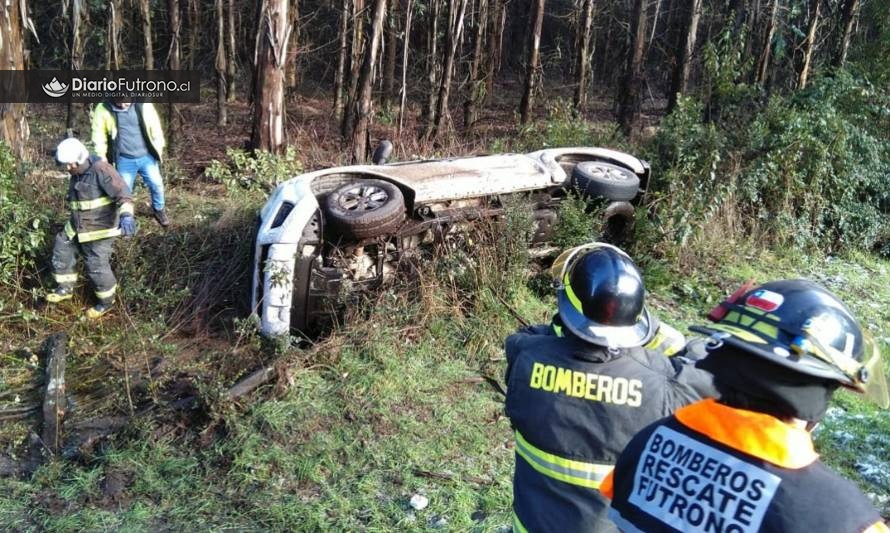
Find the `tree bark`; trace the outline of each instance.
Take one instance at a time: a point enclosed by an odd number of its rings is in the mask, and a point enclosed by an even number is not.
[[[259,21],[255,59],[255,95],[253,105],[253,127],[251,145],[254,150],[263,150],[278,154],[282,153],[285,145],[284,69],[291,30],[288,15],[289,0],[259,0]]]
[[[455,60],[461,40],[465,15],[467,0],[449,0],[448,13],[449,24],[446,39],[445,56],[435,111],[428,137],[432,140],[441,133],[450,119],[448,104]]]
[[[426,98],[424,106],[421,113],[421,122],[429,124],[435,112],[439,75],[440,63],[438,55],[438,21],[440,9],[440,0],[430,0],[430,5],[428,9],[430,18],[427,36],[427,76],[429,89]]]
[[[335,75],[334,88],[334,108],[335,116],[338,122],[342,122],[344,118],[345,100],[345,89],[346,85],[345,74],[347,67],[349,36],[348,28],[350,0],[342,0],[341,9],[339,31],[339,50],[337,68]]]
[[[534,106],[535,95],[541,83],[540,44],[545,4],[545,0],[531,0],[534,2],[530,22],[531,36],[529,48],[524,90],[520,106],[520,123],[525,125]]]
[[[406,108],[407,90],[407,69],[409,53],[409,47],[412,22],[413,0],[407,0],[405,29],[403,40],[402,71],[401,78],[400,102],[398,117],[398,126],[397,130],[398,136],[401,136]]]
[[[225,25],[224,0],[215,0],[215,7],[217,34],[217,38],[215,60],[215,66],[217,86],[216,94],[217,100],[217,126],[225,126],[227,123],[226,94],[227,90],[226,67],[227,69],[225,38]]]
[[[842,68],[845,64],[850,42],[852,37],[855,17],[859,4],[859,0],[846,0],[842,6],[840,26],[842,32],[836,52],[831,65],[837,68]]]
[[[396,0],[394,0],[390,7],[390,12],[387,17],[386,44],[384,55],[383,93],[382,98],[384,106],[388,108],[391,106],[395,96],[395,75],[398,52],[397,40],[398,36],[398,15],[396,7]]]
[[[504,0],[493,0],[491,6],[490,25],[487,52],[485,83],[485,97],[484,102],[490,101],[493,91],[495,78],[500,69],[503,38],[504,30],[506,23],[506,9]]]
[[[121,21],[121,0],[111,0],[108,5],[108,21],[107,32],[108,50],[106,58],[106,69],[110,70],[115,69],[120,69],[122,61],[120,37]]]
[[[150,0],[140,0],[140,11],[143,24],[142,32],[144,37],[144,52],[145,70],[154,70],[153,42],[152,37],[152,30],[151,11]]]
[[[180,0],[168,0],[168,6],[171,29],[171,38],[169,54],[169,65],[171,70],[180,70],[182,53],[181,38]]]
[[[84,51],[83,28],[87,14],[87,6],[84,0],[72,0],[71,5],[71,14],[70,53],[69,62],[70,70],[81,70],[83,65]],[[73,126],[75,121],[75,104],[69,100],[67,106],[66,129],[66,133],[69,137],[74,136]]]
[[[576,79],[577,84],[573,100],[575,110],[582,111],[587,107],[589,87],[591,82],[591,58],[592,52],[591,48],[592,36],[593,8],[593,0],[582,0],[580,16],[578,26],[577,48]]]
[[[622,91],[619,100],[619,122],[622,130],[627,137],[633,138],[638,130],[641,117],[641,94],[643,82],[643,66],[645,54],[645,41],[647,21],[646,17],[648,0],[635,0],[631,24],[632,28],[630,51]]]
[[[288,56],[286,70],[286,88],[291,91],[296,89],[299,83],[298,55],[301,37],[299,0],[291,0],[291,12],[290,16],[292,29],[292,35],[289,46]]]
[[[236,40],[235,5],[234,0],[228,0],[226,23],[227,21],[227,48],[225,52],[226,58],[226,98],[228,102],[234,102],[236,94],[237,57]],[[290,0],[295,3],[299,0]]]
[[[812,57],[814,52],[816,31],[817,29],[821,3],[820,0],[810,0],[810,17],[807,35],[804,44],[804,55],[802,64],[798,79],[798,89],[802,89],[806,87],[810,73]]]
[[[361,69],[359,74],[357,96],[352,108],[354,116],[351,134],[352,144],[352,159],[354,163],[362,162],[367,159],[369,144],[369,128],[372,109],[372,89],[374,81],[374,67],[376,63],[379,46],[382,39],[383,26],[386,9],[386,0],[376,0],[368,41]]]
[[[202,30],[200,22],[200,14],[198,6],[198,0],[188,0],[189,28],[189,69],[194,71],[196,58],[199,50],[198,35]]]
[[[702,0],[688,0],[688,9],[687,16],[676,52],[676,62],[674,66],[667,110],[668,114],[674,109],[680,96],[686,94],[691,63],[691,58],[695,50],[698,26],[701,14]]]
[[[770,11],[770,15],[767,24],[761,54],[759,58],[755,83],[764,86],[767,80],[772,52],[772,43],[775,31],[777,20],[779,0],[771,0]]]
[[[473,53],[469,76],[469,88],[467,98],[464,104],[464,129],[468,133],[473,131],[477,117],[477,109],[483,105],[485,98],[485,77],[483,73],[485,58],[484,45],[488,28],[489,11],[488,0],[478,0],[478,13],[476,19],[476,28]]]
[[[11,1],[0,7],[0,70],[25,70],[24,54],[25,50],[24,25],[28,17],[26,1]],[[26,117],[26,104],[20,103],[0,103],[0,139],[4,140],[10,147],[15,156],[20,159],[24,158],[26,143],[29,137],[29,129]]]

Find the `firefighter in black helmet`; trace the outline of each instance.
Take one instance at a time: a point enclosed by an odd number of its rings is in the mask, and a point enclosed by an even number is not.
[[[841,386],[863,393],[885,409],[888,403],[887,386],[877,346],[864,334],[849,311],[837,297],[819,285],[805,280],[782,280],[756,287],[747,284],[708,315],[715,323],[690,329],[710,335],[709,354],[697,364],[713,373],[720,400],[705,400],[681,409],[635,436],[619,459],[613,474],[601,486],[602,493],[612,499],[609,516],[625,531],[845,532],[888,532],[878,512],[854,485],[827,468],[818,460],[808,430],[825,415],[832,393]]]
[[[596,243],[571,249],[559,256],[551,271],[557,286],[558,313],[551,324],[525,328],[507,338],[505,345],[508,365],[506,412],[515,431],[516,462],[514,480],[514,531],[540,532],[611,531],[615,526],[606,519],[607,501],[596,491],[629,439],[646,425],[714,391],[709,374],[692,366],[676,364],[662,354],[641,348],[655,336],[659,326],[644,304],[644,286],[639,270],[625,253],[611,245]]]

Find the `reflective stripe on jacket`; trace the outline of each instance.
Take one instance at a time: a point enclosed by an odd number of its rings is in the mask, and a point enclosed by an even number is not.
[[[120,235],[119,224],[119,216],[124,213],[133,214],[133,210],[131,194],[120,176],[109,163],[91,157],[84,165],[83,171],[76,175],[71,175],[67,199],[71,210],[71,216],[63,229],[70,240],[75,238],[82,243]]]
[[[855,533],[886,530],[877,511],[855,486],[826,467],[819,461],[808,432],[788,425],[769,415],[732,408],[709,399],[678,410],[675,415],[655,423],[634,437],[621,456],[614,471],[601,485],[601,492],[612,500],[609,515],[623,531],[693,531],[810,533],[816,531]]]
[[[560,326],[557,320],[552,327],[538,326],[527,328],[508,337],[505,348],[508,362],[506,412],[515,431],[516,460],[513,494],[514,530],[533,532],[615,531],[614,526],[606,517],[609,503],[597,491],[625,445],[637,431],[681,406],[700,399],[700,392],[686,381],[687,373],[678,373],[668,358],[638,348],[614,352],[583,342]],[[690,374],[706,374],[690,367]]]
[[[91,136],[95,149],[95,153],[113,163],[116,159],[118,151],[118,127],[116,114],[112,111],[110,103],[103,102],[96,105],[93,111],[91,119]],[[165,146],[165,142],[163,130],[157,111],[151,103],[134,103],[141,130],[150,154],[160,162]]]

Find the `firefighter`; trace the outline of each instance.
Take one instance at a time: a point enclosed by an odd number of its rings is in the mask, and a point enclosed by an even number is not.
[[[626,253],[611,245],[595,243],[568,250],[559,257],[551,270],[557,287],[557,314],[551,324],[525,328],[507,338],[505,345],[508,366],[506,411],[515,432],[515,461],[513,510],[514,532],[539,532],[612,531],[615,527],[606,518],[608,502],[596,491],[629,439],[646,425],[714,391],[709,374],[690,365],[674,365],[675,359],[640,348],[654,337],[659,325],[644,305],[644,285],[639,271]]]
[[[56,152],[56,160],[71,174],[67,198],[72,213],[63,230],[56,234],[52,257],[53,274],[58,287],[45,298],[52,304],[71,298],[77,277],[75,270],[77,253],[83,257],[87,274],[94,286],[97,303],[86,312],[88,318],[97,318],[105,314],[112,306],[117,285],[110,263],[115,238],[119,235],[130,236],[135,232],[132,199],[126,184],[110,164],[90,155],[86,147],[78,139],[70,138],[59,143]]]
[[[824,416],[833,392],[841,386],[860,391],[886,409],[888,403],[886,382],[876,344],[866,337],[842,301],[824,288],[807,280],[785,280],[743,287],[708,315],[715,323],[691,329],[711,336],[707,356],[697,364],[713,373],[720,400],[707,399],[679,410],[672,416],[653,424],[634,437],[621,455],[612,475],[601,484],[601,492],[612,500],[609,515],[623,531],[823,532],[888,532],[879,514],[858,489],[819,461],[809,431]]]

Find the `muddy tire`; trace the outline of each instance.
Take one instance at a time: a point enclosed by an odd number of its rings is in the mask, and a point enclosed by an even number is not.
[[[628,169],[612,164],[599,161],[585,161],[577,164],[573,170],[572,179],[573,186],[585,197],[594,198],[599,197],[614,201],[628,201],[632,199],[638,194],[640,182],[639,177]]]
[[[325,201],[325,213],[330,226],[345,236],[360,239],[370,238],[386,234],[396,229],[406,217],[404,197],[401,191],[393,184],[381,180],[367,179],[346,184],[336,189],[328,195]]]

